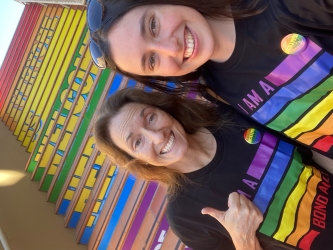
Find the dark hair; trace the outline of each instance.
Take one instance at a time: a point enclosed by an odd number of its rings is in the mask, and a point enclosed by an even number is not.
[[[107,37],[109,30],[129,11],[137,7],[144,5],[161,4],[180,5],[189,7],[194,9],[201,13],[203,16],[214,19],[222,19],[227,17],[231,17],[236,20],[261,13],[263,9],[257,6],[260,0],[102,0],[104,7],[104,14],[100,29],[91,35],[98,45],[106,60],[107,66],[108,67],[130,78],[132,78],[146,85],[158,90],[168,93],[175,93],[182,94],[187,91],[195,91],[202,92],[203,89],[198,80],[201,74],[201,69],[183,76],[174,77],[170,76],[165,77],[161,76],[141,76],[129,73],[124,71],[117,66],[112,58],[110,47]],[[165,82],[172,82],[176,84],[176,88],[171,88],[166,85]]]
[[[111,140],[109,128],[113,117],[118,114],[122,107],[129,103],[140,103],[156,107],[168,113],[182,125],[187,134],[195,134],[200,128],[205,127],[211,130],[217,129],[222,126],[222,118],[216,106],[208,102],[191,99],[185,99],[175,95],[170,95],[159,92],[153,92],[149,93],[141,90],[132,88],[133,89],[123,89],[118,91],[105,102],[99,112],[99,115],[95,123],[94,130],[94,134],[97,147],[111,158],[114,163],[129,170],[133,174],[143,179],[157,181],[167,188],[169,194],[172,195],[176,193],[187,178],[181,172],[164,167],[150,165],[132,157],[122,150]]]

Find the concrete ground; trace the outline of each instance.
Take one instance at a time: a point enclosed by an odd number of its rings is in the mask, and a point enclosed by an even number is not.
[[[63,216],[54,214],[54,204],[45,201],[45,193],[37,190],[38,184],[30,180],[31,174],[24,171],[27,162],[30,154],[25,151],[26,150],[7,127],[0,120],[0,226],[5,235],[11,250],[80,250],[87,249],[87,246],[75,244],[75,231],[64,227]]]

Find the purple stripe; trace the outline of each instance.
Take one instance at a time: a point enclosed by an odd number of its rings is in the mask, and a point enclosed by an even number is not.
[[[329,75],[331,70],[333,66],[333,56],[325,52],[306,70],[296,79],[292,82],[284,86],[269,99],[257,112],[251,116],[260,123],[264,124],[268,122],[277,114],[281,111],[286,110],[285,106],[287,103],[289,108],[292,107],[296,110],[299,110],[293,106],[299,105],[296,100],[295,105],[291,102],[289,105],[288,103],[296,99],[300,96],[312,89],[326,77]],[[312,95],[317,95],[319,94],[318,90],[312,90],[312,92],[308,92]],[[294,111],[295,118],[302,115],[302,113],[298,113]]]
[[[151,203],[153,197],[158,186],[156,182],[150,182],[150,183],[144,196],[134,220],[130,229],[128,235],[124,244],[123,249],[131,249],[143,221],[147,211]]]
[[[187,98],[191,99],[195,99],[197,96],[198,95],[194,92],[189,92],[187,96]]]
[[[247,172],[247,174],[259,180],[260,180],[262,175],[265,170],[270,159],[273,153],[275,146],[277,142],[277,138],[271,134],[265,133],[262,140],[260,145],[252,162]]]
[[[169,225],[167,221],[166,216],[164,216],[161,221],[160,224],[160,226],[156,234],[152,245],[151,246],[150,250],[160,249],[166,235],[167,230],[168,232],[169,226]],[[158,246],[160,247],[157,247]]]
[[[267,76],[265,78],[275,85],[279,86],[290,80],[295,74],[299,72],[299,70],[303,68],[321,49],[318,45],[311,41],[312,40],[307,39],[308,45],[307,43],[307,48],[301,53],[297,55],[290,55]]]

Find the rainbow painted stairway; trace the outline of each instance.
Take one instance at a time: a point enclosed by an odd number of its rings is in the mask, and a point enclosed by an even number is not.
[[[75,228],[77,244],[88,244],[88,249],[125,249],[178,250],[186,248],[170,229],[165,216],[166,202],[165,191],[155,183],[142,181],[117,168],[107,157],[95,148],[92,133],[92,128],[95,112],[105,99],[120,88],[139,86],[139,84],[109,70],[100,70],[92,63],[87,45],[89,34],[86,27],[86,7],[51,5],[27,4],[24,11],[0,71],[0,118],[13,133],[31,155],[25,170],[31,173],[31,180],[39,182],[39,190],[46,192],[46,200],[55,204],[55,213],[64,216],[64,227]]]

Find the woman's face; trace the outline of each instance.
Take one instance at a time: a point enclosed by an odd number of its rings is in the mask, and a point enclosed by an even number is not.
[[[111,53],[115,62],[118,67],[127,72],[138,75],[179,76],[187,74],[195,70],[207,61],[213,55],[215,44],[211,28],[206,20],[200,13],[193,9],[185,6],[163,5],[146,5],[135,8],[124,15],[116,25],[111,28],[108,35],[108,39],[111,49]]]
[[[181,160],[184,156],[188,149],[188,143],[186,134],[182,126],[179,122],[163,111],[157,108],[139,103],[129,103],[124,106],[115,117],[112,118],[109,130],[111,138],[116,145],[133,157],[156,166],[169,166]]]

